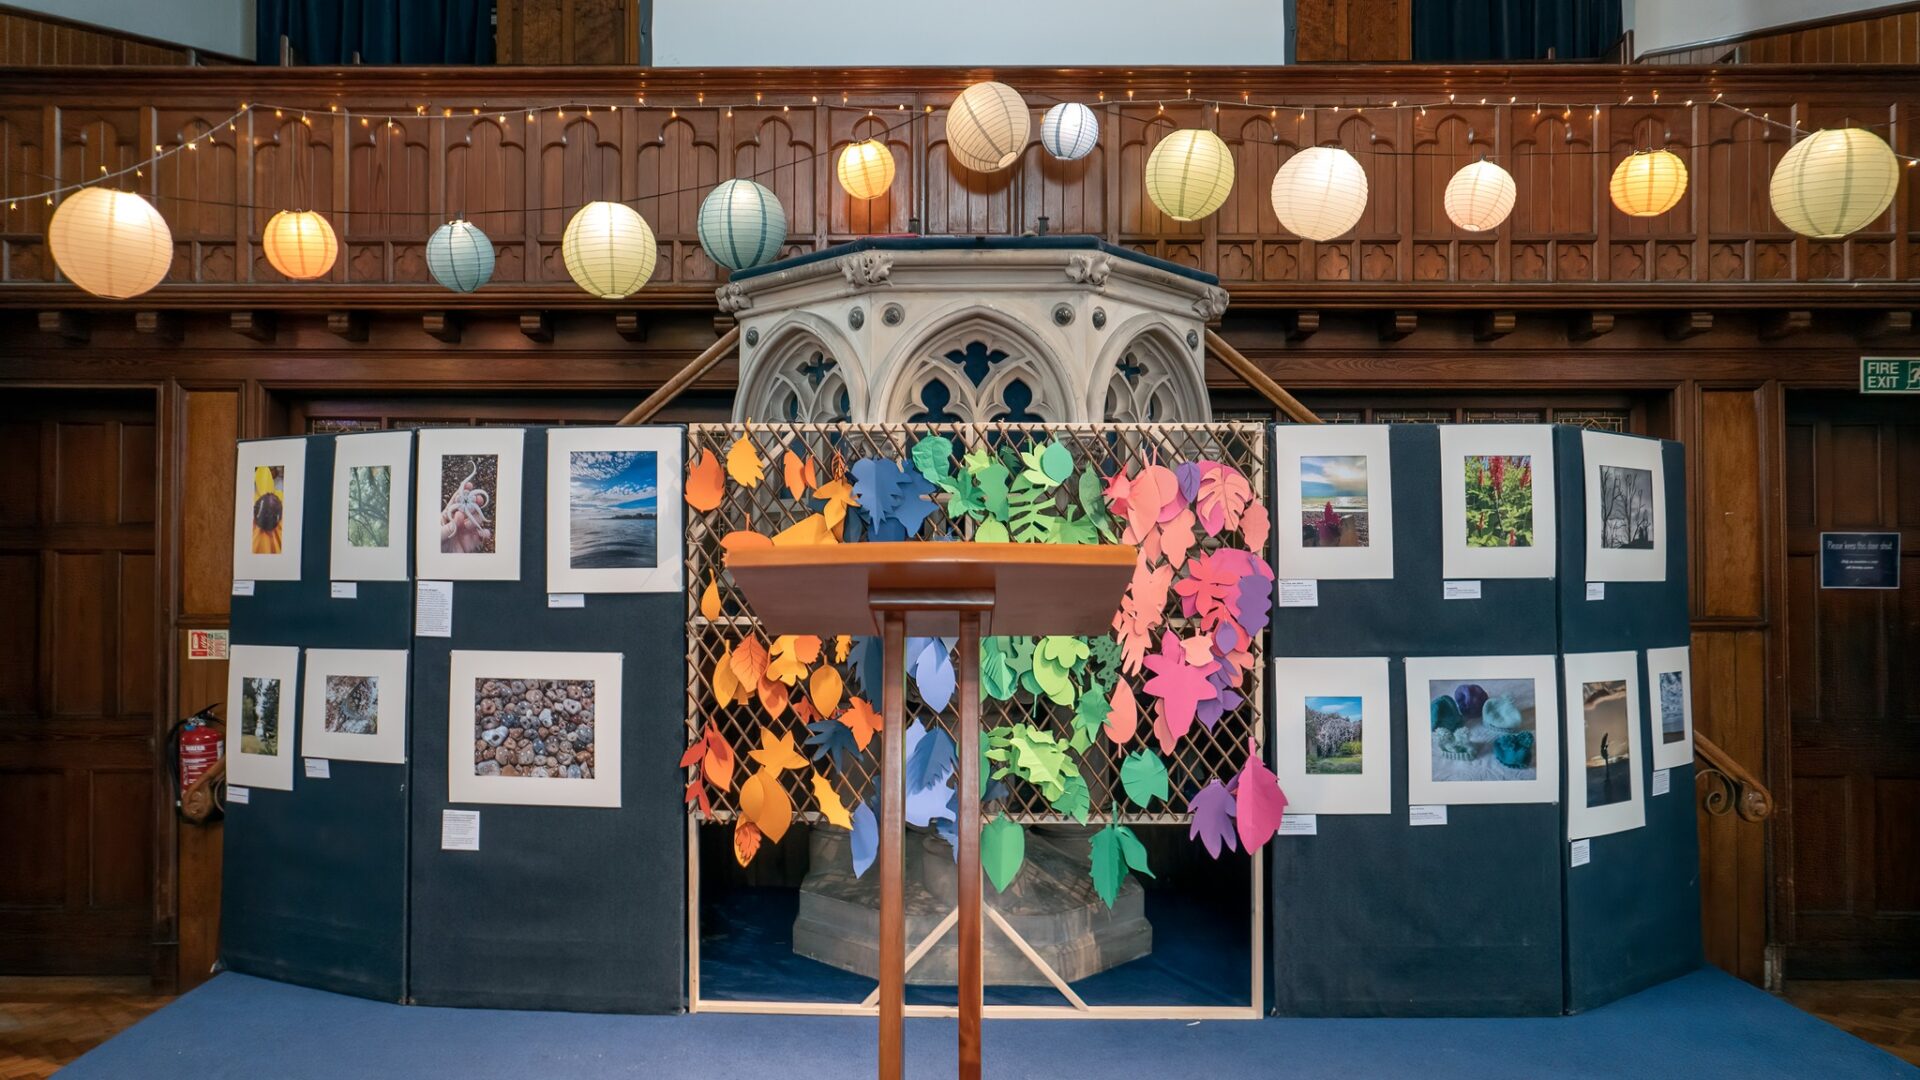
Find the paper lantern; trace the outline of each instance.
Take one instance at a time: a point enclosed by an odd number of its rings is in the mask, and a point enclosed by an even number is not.
[[[1235,173],[1233,158],[1225,143],[1211,131],[1203,129],[1177,129],[1162,138],[1149,156],[1145,167],[1144,186],[1149,199],[1164,213],[1175,220],[1192,221],[1205,217],[1223,204],[1231,189]]]
[[[1665,213],[1679,202],[1687,188],[1688,175],[1684,164],[1678,156],[1666,150],[1636,151],[1618,164],[1612,175],[1609,187],[1610,197],[1616,207],[1630,216],[1649,217]]]
[[[293,280],[308,280],[322,277],[332,268],[337,254],[337,242],[333,229],[323,216],[314,211],[281,211],[269,219],[263,235],[263,249],[269,263],[284,276]]]
[[[1792,231],[1816,239],[1838,239],[1868,226],[1887,209],[1899,184],[1899,161],[1885,142],[1866,129],[1823,129],[1797,143],[1785,154],[1770,181],[1770,199],[1775,215]]]
[[[990,173],[1005,168],[1018,159],[1028,140],[1030,129],[1030,116],[1027,105],[1019,93],[1004,84],[990,81],[972,85],[962,92],[949,110],[946,127],[950,151],[961,164],[975,172]]]
[[[1443,204],[1448,217],[1461,229],[1472,232],[1480,232],[1494,229],[1508,217],[1516,200],[1516,185],[1510,174],[1498,165],[1484,159],[1465,166],[1453,175],[1444,192]]]
[[[787,234],[786,216],[777,196],[769,189],[750,180],[730,179],[716,186],[702,202],[698,215],[697,232],[702,247],[716,264],[731,270],[738,270],[770,261],[776,257]]]
[[[838,161],[837,172],[842,188],[854,198],[865,200],[875,199],[886,193],[894,177],[895,166],[891,151],[878,140],[870,140],[849,145],[842,151]]]
[[[1365,170],[1352,154],[1341,148],[1316,146],[1301,150],[1284,163],[1276,173],[1271,190],[1272,206],[1281,224],[1291,232],[1314,241],[1328,241],[1350,230],[1365,213],[1369,189]]]
[[[562,255],[570,276],[587,292],[600,299],[620,299],[638,290],[652,277],[658,253],[653,232],[641,215],[623,204],[596,200],[585,205],[570,219],[563,235]]]
[[[462,219],[457,219],[439,227],[429,238],[426,249],[426,256],[430,273],[444,287],[457,292],[472,292],[489,280],[495,265],[495,251],[490,239],[477,227]]]
[[[1043,116],[1040,136],[1043,147],[1055,158],[1069,161],[1081,159],[1091,152],[1097,144],[1099,136],[1098,120],[1092,109],[1082,103],[1064,102],[1050,108]]]
[[[71,194],[59,205],[48,226],[47,240],[57,266],[68,279],[89,294],[112,299],[125,299],[145,293],[161,281],[170,268],[173,252],[170,228],[154,207],[138,194],[90,186]]]

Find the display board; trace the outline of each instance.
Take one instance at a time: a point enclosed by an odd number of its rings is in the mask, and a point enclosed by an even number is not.
[[[1624,539],[1616,523],[1612,542],[1625,546],[1657,541],[1664,554],[1664,580],[1587,581],[1588,499],[1562,498],[1558,523],[1563,537],[1559,595],[1561,651],[1570,654],[1634,651],[1640,745],[1648,749],[1630,763],[1640,774],[1645,826],[1586,838],[1588,863],[1576,867],[1564,858],[1567,1011],[1584,1011],[1694,969],[1702,963],[1697,818],[1691,757],[1669,770],[1665,785],[1655,784],[1652,749],[1660,739],[1657,693],[1650,694],[1646,650],[1687,646],[1691,637],[1687,595],[1685,455],[1680,444],[1621,439],[1657,450],[1664,498],[1654,507],[1652,536],[1640,537],[1630,519]],[[1568,428],[1555,431],[1560,490],[1581,492],[1585,474],[1602,464],[1585,456],[1592,434]],[[1619,499],[1636,505],[1640,492],[1629,485]],[[1586,792],[1563,791],[1565,806]],[[1611,448],[1602,443],[1601,454],[1612,462]],[[1603,521],[1598,542],[1608,542]]]
[[[403,1001],[406,983],[408,765],[316,758],[310,771],[301,734],[307,697],[303,680],[277,688],[276,732],[291,790],[241,784],[243,769],[230,778],[224,833],[221,956],[229,970],[387,1001]],[[310,649],[406,650],[410,633],[409,584],[404,581],[351,582],[353,596],[336,598],[329,567],[336,437],[273,441],[305,443],[304,471],[285,470],[258,494],[297,503],[302,513],[281,515],[284,526],[300,530],[297,578],[238,580],[231,606],[231,639],[236,649],[252,646]],[[227,713],[231,754],[241,753],[244,709],[230,700]],[[392,496],[404,505],[404,486]]]
[[[680,592],[574,594],[549,598],[547,568],[549,480],[547,430],[527,429],[516,466],[520,489],[488,491],[491,507],[512,507],[519,524],[515,578],[452,581],[450,637],[415,636],[412,835],[410,999],[418,1004],[653,1013],[680,1011],[685,1002],[686,832],[677,750],[685,732],[685,596]],[[598,776],[508,776],[476,760],[477,751],[507,737],[479,719],[505,715],[517,681],[519,701],[534,691],[542,709],[557,711],[569,701],[581,707],[555,726],[572,748],[616,749],[617,770],[600,765]],[[662,529],[654,540],[659,562],[682,560],[682,535]],[[478,813],[477,842],[442,836],[451,809],[457,829]],[[483,788],[456,802],[448,797],[452,769]],[[423,457],[419,483],[439,496],[440,475]],[[583,738],[581,715],[597,708],[591,741]],[[450,687],[456,664],[465,672],[459,696]],[[569,793],[598,788],[601,793],[582,798]],[[678,460],[658,466],[678,474]]]

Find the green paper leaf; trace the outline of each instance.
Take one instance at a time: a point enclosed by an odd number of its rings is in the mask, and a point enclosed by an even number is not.
[[[952,441],[945,436],[930,435],[917,440],[910,453],[912,463],[924,478],[943,490],[952,491],[954,483],[949,471],[949,465],[954,449]]]
[[[1111,689],[1094,682],[1081,692],[1076,703],[1073,721],[1074,737],[1071,744],[1076,751],[1083,752],[1095,742],[1111,711]]]
[[[1114,819],[1094,836],[1091,845],[1091,876],[1099,895],[1111,909],[1125,880],[1128,867],[1153,877],[1148,868],[1146,850],[1130,828],[1117,824],[1117,805]]]
[[[980,842],[981,858],[983,869],[997,891],[1003,892],[1017,875],[1024,861],[1025,845],[1024,829],[1002,812],[983,828]]]
[[[1071,453],[1065,446],[1056,441],[1049,441],[1040,455],[1040,464],[1042,472],[1055,484],[1063,482],[1073,474],[1073,461]]]
[[[1074,705],[1076,689],[1071,678],[1072,670],[1088,656],[1089,647],[1084,640],[1069,636],[1049,636],[1041,639],[1033,654],[1033,678],[1043,694],[1057,704],[1070,707]]]
[[[1077,770],[1063,775],[1058,796],[1049,798],[1049,806],[1056,811],[1073,817],[1077,823],[1084,825],[1088,822],[1091,810],[1091,793],[1085,781]]]
[[[981,642],[981,677],[983,689],[993,700],[1006,701],[1012,698],[1018,683],[1018,673],[1010,662],[1012,647],[1004,637],[984,637]]]
[[[1120,772],[1122,786],[1129,801],[1142,810],[1149,809],[1152,799],[1157,797],[1164,802],[1169,799],[1169,780],[1167,770],[1161,758],[1150,748],[1143,748],[1124,759]]]
[[[1101,536],[1091,520],[1083,517],[1076,517],[1070,508],[1064,517],[1058,520],[1051,542],[1062,544],[1093,544],[1099,542]]]
[[[971,473],[963,471],[954,476],[949,492],[947,512],[950,519],[957,519],[961,517],[976,517],[985,513],[987,509]]]
[[[1096,528],[1111,537],[1111,521],[1104,494],[1104,486],[1094,465],[1090,460],[1081,470],[1078,481],[1076,494],[1079,505]]]
[[[1009,542],[1010,538],[1006,527],[1001,521],[991,518],[979,522],[975,530],[974,541],[984,543],[1002,543]]]
[[[977,484],[981,500],[986,510],[1001,521],[1006,521],[1010,515],[1009,488],[1012,476],[1010,470],[1003,464],[991,460],[977,469],[968,469]]]

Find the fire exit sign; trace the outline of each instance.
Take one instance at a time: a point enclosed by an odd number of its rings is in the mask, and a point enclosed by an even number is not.
[[[1862,394],[1882,393],[1920,393],[1920,358],[1862,357],[1860,390]]]

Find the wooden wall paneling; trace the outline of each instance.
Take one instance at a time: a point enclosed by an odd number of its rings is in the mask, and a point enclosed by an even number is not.
[[[155,200],[155,206],[167,221],[175,243],[174,263],[167,280],[190,283],[229,283],[244,279],[237,246],[242,212],[233,205],[241,202],[242,149],[247,138],[239,126],[247,120],[226,121],[232,111],[215,108],[153,109],[155,132],[152,143],[165,149],[177,148],[212,132],[212,141],[196,141],[197,150],[175,153],[155,166],[140,187]]]
[[[1702,813],[1699,818],[1703,936],[1707,961],[1751,982],[1762,981],[1767,940],[1767,860],[1766,829],[1744,821],[1734,814],[1716,816]],[[1695,630],[1692,645],[1696,729],[1748,766],[1760,758],[1765,736],[1765,634],[1756,630]]]
[[[523,207],[528,206],[526,136],[522,112],[498,111],[469,114],[447,129],[447,147],[435,188],[446,219],[468,219],[492,240],[496,257],[492,281],[514,283],[527,281],[525,241],[527,230]],[[424,224],[436,229],[441,222],[431,219]]]
[[[1832,20],[1774,29],[1699,45],[1685,46],[1642,55],[1636,62],[1649,65],[1791,63],[1920,64],[1920,6],[1895,4],[1896,10],[1837,16]]]
[[[724,171],[725,176],[752,180],[774,191],[787,216],[788,230],[780,251],[783,256],[811,251],[825,241],[817,231],[819,208],[824,201],[840,194],[832,179],[834,162],[814,156],[822,144],[814,110],[798,115],[776,109],[740,109],[722,118],[722,143],[731,149]]]
[[[1694,142],[1691,111],[1677,105],[1646,106],[1623,105],[1605,111],[1607,138],[1606,176],[1632,152],[1651,148],[1672,150],[1686,163],[1691,174],[1686,195],[1667,213],[1653,217],[1633,217],[1621,211],[1608,199],[1606,215],[1609,227],[1608,278],[1619,281],[1683,281],[1695,279],[1694,214],[1700,182],[1704,181],[1697,156],[1690,147]]]
[[[87,65],[191,65],[197,62],[196,50],[12,7],[0,7],[0,64],[14,66]]]
[[[1050,233],[1105,235],[1108,230],[1106,192],[1107,154],[1105,136],[1108,125],[1102,116],[1103,139],[1088,155],[1076,161],[1060,161],[1047,152],[1039,141],[1041,122],[1048,105],[1040,102],[1032,110],[1030,141],[1015,169],[1020,173],[1016,186],[1022,196],[1017,219],[1021,231],[1035,227],[1038,217],[1047,216]],[[1236,182],[1235,195],[1240,194],[1240,185]]]
[[[835,171],[840,154],[848,145],[876,138],[889,148],[895,162],[895,177],[888,191],[873,200],[859,200],[847,194],[832,175],[822,176],[828,202],[823,243],[832,244],[868,235],[906,232],[911,217],[921,217],[923,232],[938,234],[949,232],[944,226],[950,212],[948,192],[942,187],[949,160],[943,136],[943,112],[903,125],[901,112],[878,109],[871,115],[840,109],[825,110],[831,150],[824,160],[827,172]],[[936,158],[941,162],[938,178],[928,169],[915,168],[916,163]],[[916,142],[916,129],[942,132],[937,143],[931,134],[924,142]],[[958,211],[963,214],[972,208],[963,196]],[[1005,221],[1005,203],[1002,199],[1001,220]]]
[[[496,58],[499,64],[538,65],[591,65],[634,64],[638,62],[638,0],[499,0],[496,13]]]
[[[1881,218],[1845,239],[1836,241],[1805,241],[1807,252],[1807,271],[1809,280],[1890,280],[1899,275],[1894,242],[1904,205],[1897,195]],[[1808,102],[1802,107],[1800,125],[1803,133],[1824,128],[1868,126],[1884,139],[1895,135],[1890,125],[1898,117],[1892,101],[1862,101],[1841,105]],[[1909,171],[1904,179],[1911,188],[1913,174]]]
[[[698,207],[705,196],[720,179],[733,174],[722,166],[722,125],[727,122],[718,109],[702,109],[685,111],[625,110],[638,131],[635,192],[640,212],[654,230],[660,251],[654,281],[710,288],[724,280],[725,271],[709,259],[697,239]]]
[[[1768,615],[1765,600],[1769,548],[1763,526],[1767,513],[1764,477],[1755,464],[1766,460],[1767,442],[1761,426],[1762,397],[1759,388],[1706,385],[1698,393],[1698,439],[1694,445],[1695,485],[1691,494],[1696,506],[1694,546],[1699,572],[1694,608],[1697,617],[1760,620]]]
[[[1278,168],[1298,150],[1296,112],[1228,106],[1216,119],[1221,137],[1232,152],[1235,165],[1235,182],[1226,200],[1213,219],[1216,267],[1223,283],[1231,290],[1237,283],[1256,281],[1266,276],[1266,251],[1279,251],[1286,243],[1272,208],[1270,189]],[[1290,272],[1275,275],[1279,281],[1294,276]],[[1284,265],[1292,267],[1290,256]]]

